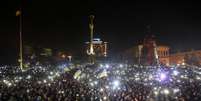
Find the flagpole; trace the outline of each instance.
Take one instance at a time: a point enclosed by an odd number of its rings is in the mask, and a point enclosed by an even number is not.
[[[20,64],[20,68],[23,69],[23,56],[22,51],[23,53],[22,46],[22,13],[20,16],[20,60],[21,60]]]
[[[20,50],[19,54],[19,57],[20,69],[23,70],[23,47],[22,43],[23,45],[22,38],[22,10],[20,7],[20,10],[18,11],[19,15],[18,13],[19,17],[19,34],[20,44],[19,42],[20,46],[19,52]]]

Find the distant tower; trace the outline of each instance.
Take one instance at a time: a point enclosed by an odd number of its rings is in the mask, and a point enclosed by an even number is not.
[[[92,15],[89,16],[90,20],[89,26],[90,32],[90,48],[91,49],[87,50],[87,53],[90,57],[90,61],[93,65],[95,60],[94,59],[95,52],[94,54],[93,42],[93,38],[94,24],[93,25],[94,16]]]

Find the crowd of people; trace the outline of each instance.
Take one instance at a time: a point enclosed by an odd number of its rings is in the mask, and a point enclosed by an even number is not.
[[[67,72],[61,71],[57,69],[50,66],[36,66],[29,69],[25,71],[21,71],[15,67],[12,68],[8,66],[4,67],[0,67],[1,72],[0,73],[0,101],[201,101],[201,75],[198,73],[201,73],[199,69],[177,69],[177,73],[173,72],[173,69],[163,69],[166,73],[172,77],[164,77],[164,82],[154,78],[157,78],[157,69],[153,68],[137,68],[137,66],[131,66],[121,65],[117,65],[103,66],[97,66],[94,68],[90,68],[94,66],[82,66],[78,68],[75,68]],[[77,77],[74,76],[79,69],[81,71]],[[100,76],[103,73],[100,71],[104,71],[104,75]],[[152,74],[152,76],[149,75]]]

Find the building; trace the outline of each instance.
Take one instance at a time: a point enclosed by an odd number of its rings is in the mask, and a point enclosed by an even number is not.
[[[175,53],[170,55],[169,58],[171,66],[172,65],[201,65],[201,50],[195,50],[197,51],[191,50],[193,51],[179,52]]]
[[[67,62],[71,62],[72,58],[72,53],[71,53],[67,51],[59,51],[58,53],[57,51],[56,57],[56,61],[59,62],[63,62],[63,63]]]
[[[157,51],[159,59],[160,64],[167,65],[171,64],[170,63],[170,58],[169,60],[170,52],[169,54],[170,48],[167,46],[166,46],[162,45],[164,46],[159,46],[157,47]]]
[[[123,53],[123,60],[125,60],[130,63],[138,63],[143,64],[143,63],[145,56],[146,54],[147,56],[147,52],[145,52],[143,48],[144,47],[141,43],[141,45],[138,45],[127,50]],[[167,46],[161,45],[156,47],[158,59],[159,63],[165,65],[169,65],[170,60],[169,59],[169,49],[171,49]],[[155,61],[157,60],[152,60]]]
[[[95,57],[107,57],[107,51],[108,47],[107,46],[107,42],[103,42],[100,38],[93,38],[92,45],[93,43],[93,50],[95,54],[94,53]],[[86,51],[87,53],[90,49],[90,42],[86,42]]]
[[[169,47],[167,46],[162,45],[158,45],[156,44],[156,40],[154,36],[155,35],[147,35],[144,39],[142,43],[137,45],[137,46],[134,47],[129,49],[130,50],[127,50],[123,56],[126,61],[132,63],[137,63],[143,65],[161,65],[159,64],[165,65],[169,65]]]
[[[26,67],[30,66],[31,65],[42,64],[46,64],[44,65],[52,63],[53,59],[52,61],[53,55],[53,50],[50,48],[35,47],[27,45],[26,44],[23,48],[23,56],[24,64],[22,64]]]

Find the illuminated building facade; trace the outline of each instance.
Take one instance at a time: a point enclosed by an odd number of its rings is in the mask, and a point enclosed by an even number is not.
[[[56,53],[56,57],[55,58],[57,62],[62,63],[67,63],[72,61],[72,53],[71,53],[67,51],[59,51],[57,52]]]
[[[201,65],[201,50],[195,50],[197,51],[193,51],[181,52],[175,53],[170,55],[169,60],[170,60],[170,64],[173,65],[197,65],[197,66]]]
[[[167,46],[159,46],[157,47],[157,51],[159,58],[159,60],[160,64],[167,65],[171,64],[170,63],[169,57],[170,55],[169,50],[171,49]]]
[[[143,65],[156,65],[158,66],[162,64],[163,65],[169,65],[169,47],[162,45],[164,46],[159,45],[159,47],[156,43],[156,41],[154,35],[147,35],[144,39],[142,43],[126,51],[124,55],[125,58],[124,59],[131,63],[137,63]]]
[[[96,57],[107,57],[107,50],[108,46],[107,48],[107,42],[103,42],[100,38],[93,38],[93,42],[92,40],[94,55]],[[87,47],[86,45],[86,51],[89,51],[90,49],[90,42],[86,42]]]
[[[127,50],[123,53],[123,60],[127,60],[125,61],[132,63],[137,63],[144,64],[144,56],[148,54],[145,52],[144,53],[143,47],[145,46],[141,45],[137,45],[137,46],[131,48]],[[168,65],[169,65],[170,62],[169,57],[169,47],[167,46],[158,46],[156,47],[157,53],[159,64]]]

